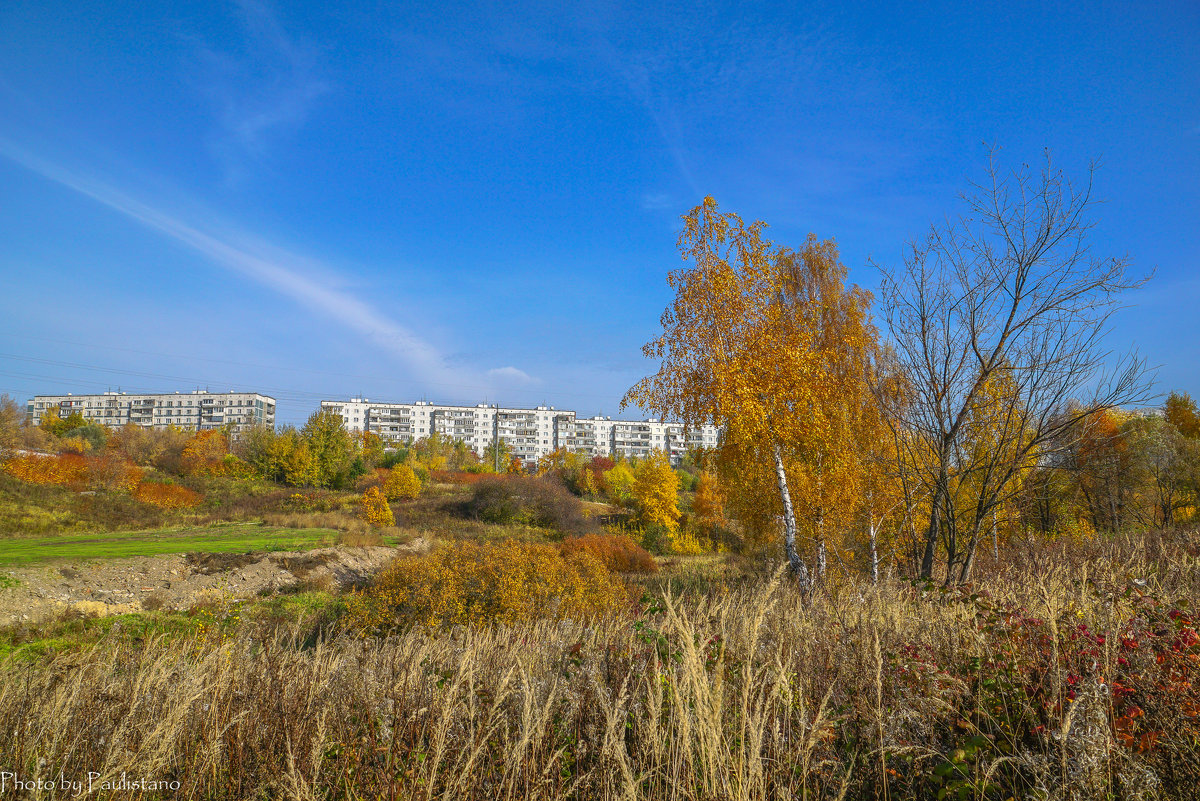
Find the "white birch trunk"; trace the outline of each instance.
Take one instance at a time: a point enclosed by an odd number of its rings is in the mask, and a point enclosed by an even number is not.
[[[797,527],[780,448],[777,443],[773,448],[773,454],[778,486],[782,502],[785,534],[785,549],[789,564],[790,571],[795,578],[801,590],[806,592],[810,589],[811,581],[807,567],[799,555],[796,546]]]
[[[870,576],[872,584],[878,584],[879,578],[879,561],[877,545],[877,531],[874,520],[872,515],[869,521]]]

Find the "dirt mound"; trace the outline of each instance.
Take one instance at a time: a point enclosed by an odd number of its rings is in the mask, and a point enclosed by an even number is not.
[[[0,625],[36,620],[71,609],[90,615],[122,614],[150,609],[185,609],[218,595],[231,600],[245,600],[300,586],[334,590],[362,586],[372,575],[400,553],[426,549],[425,541],[418,539],[402,547],[337,547],[301,552],[242,553],[195,553],[62,563],[0,570]]]

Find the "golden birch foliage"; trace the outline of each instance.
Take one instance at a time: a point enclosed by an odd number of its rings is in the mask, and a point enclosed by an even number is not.
[[[648,527],[659,527],[671,532],[677,530],[680,516],[678,501],[679,478],[670,464],[667,454],[659,450],[655,450],[638,464],[632,490],[642,524]]]
[[[694,425],[713,422],[724,429],[723,444],[717,455],[718,472],[729,495],[730,508],[753,540],[774,533],[781,508],[771,451],[779,446],[800,528],[813,535],[847,527],[860,506],[863,442],[878,434],[876,407],[867,380],[879,353],[878,335],[868,316],[870,293],[845,285],[846,273],[834,242],[810,236],[801,251],[778,249],[762,236],[763,222],[746,225],[736,214],[720,214],[711,196],[685,217],[679,247],[689,266],[671,273],[667,281],[678,294],[662,318],[663,334],[643,348],[646,356],[661,362],[658,372],[633,386],[624,401]]]
[[[565,448],[559,448],[538,459],[536,466],[536,475],[543,476],[552,471],[557,470],[564,470],[566,466],[568,458],[568,453]]]
[[[362,520],[375,527],[391,526],[395,524],[394,515],[383,492],[377,487],[370,487],[363,495],[360,501],[359,516]]]
[[[704,553],[704,549],[696,535],[692,532],[681,529],[678,529],[668,532],[669,548],[672,553],[682,555],[699,555]]]
[[[63,437],[57,442],[58,450],[63,453],[83,454],[89,452],[92,448],[92,444],[87,440],[79,436]]]
[[[365,466],[372,467],[378,463],[384,456],[384,443],[379,435],[370,431],[364,431],[357,434],[356,446]]]
[[[421,483],[415,472],[408,466],[404,464],[397,464],[389,473],[383,487],[384,494],[388,500],[414,499],[419,496],[421,489]]]
[[[1171,391],[1164,405],[1164,416],[1167,422],[1171,423],[1181,435],[1189,439],[1200,439],[1200,412],[1194,399],[1186,392]]]

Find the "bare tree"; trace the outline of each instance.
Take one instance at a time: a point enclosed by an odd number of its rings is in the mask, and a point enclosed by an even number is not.
[[[924,242],[915,243],[902,268],[884,269],[881,301],[896,366],[909,384],[904,403],[891,405],[898,445],[928,499],[920,576],[932,578],[939,542],[946,553],[946,582],[969,580],[981,532],[993,511],[1016,493],[1021,475],[1068,443],[1067,433],[1101,410],[1147,400],[1150,381],[1136,353],[1116,358],[1102,346],[1109,318],[1119,306],[1120,294],[1143,283],[1126,277],[1127,259],[1093,257],[1088,246],[1094,165],[1081,189],[1055,170],[1047,153],[1045,168],[1035,175],[1027,166],[1011,173],[1000,170],[993,150],[985,179],[964,197],[967,213],[932,229]]]

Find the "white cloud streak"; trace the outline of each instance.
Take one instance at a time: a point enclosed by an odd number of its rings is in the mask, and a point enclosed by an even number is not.
[[[317,266],[310,260],[263,242],[243,244],[239,237],[214,231],[218,226],[193,223],[167,213],[105,183],[80,176],[65,168],[42,159],[0,138],[0,154],[39,175],[85,196],[118,213],[189,247],[230,271],[251,279],[295,301],[340,323],[395,357],[421,382],[462,389],[487,390],[491,382],[466,370],[451,367],[436,348],[358,298],[307,275],[295,268]],[[511,379],[510,368],[499,368],[495,377]]]

